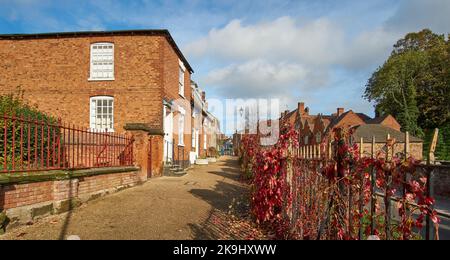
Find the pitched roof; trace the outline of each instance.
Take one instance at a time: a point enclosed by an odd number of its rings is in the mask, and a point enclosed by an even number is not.
[[[370,124],[380,124],[387,118],[392,116],[389,114],[379,117],[377,117],[368,121],[367,123]]]
[[[68,32],[55,32],[47,33],[25,34],[0,34],[0,40],[24,40],[29,39],[52,38],[62,38],[79,37],[100,36],[123,35],[131,36],[138,35],[153,35],[164,36],[192,74],[194,72],[192,68],[189,63],[180,50],[172,37],[170,33],[167,29],[142,29],[140,30],[125,30],[103,31],[90,31]]]
[[[358,115],[363,121],[367,123],[372,120],[373,120],[372,118],[367,115],[363,113],[356,113],[356,115]]]
[[[385,126],[378,124],[366,124],[364,125],[356,126],[353,136],[358,143],[362,136],[364,142],[372,143],[372,137],[375,137],[376,142],[380,143],[380,142],[384,143],[386,140],[388,134],[390,134],[391,138],[395,138],[397,142],[405,143],[405,134],[401,132]],[[424,142],[419,138],[414,136],[410,136],[410,142]]]
[[[297,110],[294,110],[286,114],[283,118],[284,122],[288,123],[292,125],[295,125],[296,120]]]

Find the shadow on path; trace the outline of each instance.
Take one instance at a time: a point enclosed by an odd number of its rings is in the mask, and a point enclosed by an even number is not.
[[[232,182],[218,181],[213,190],[209,189],[193,189],[190,191],[193,195],[210,204],[212,208],[206,220],[200,224],[188,224],[194,235],[194,239],[203,240],[222,240],[247,239],[253,235],[255,229],[251,221],[249,221],[249,187],[245,184],[238,182],[240,176],[240,172],[237,166],[237,160],[230,159],[222,163],[226,166],[217,171],[209,171],[208,173],[220,176]]]

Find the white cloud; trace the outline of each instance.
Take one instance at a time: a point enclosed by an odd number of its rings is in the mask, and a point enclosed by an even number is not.
[[[329,16],[308,20],[286,16],[267,21],[249,23],[235,19],[222,27],[213,29],[205,36],[187,45],[184,50],[193,61],[208,60],[210,69],[200,82],[226,96],[243,97],[255,97],[275,95],[290,100],[300,97],[304,99],[312,98],[308,91],[321,87],[333,88],[330,75],[341,77],[349,77],[362,73],[369,77],[371,72],[388,57],[395,42],[409,32],[429,28],[440,33],[448,33],[450,29],[450,0],[401,0],[390,16],[386,18],[385,22],[364,27],[358,31],[351,31],[355,26],[351,23],[358,23],[358,18],[345,25]],[[361,82],[360,87],[362,93],[365,82]]]
[[[347,36],[344,29],[337,23],[325,18],[321,18],[301,23],[291,17],[282,17],[275,20],[246,25],[241,20],[233,20],[221,29],[213,29],[204,37],[190,44],[185,48],[185,52],[192,58],[197,59],[219,60],[218,66],[210,71],[198,81],[223,97],[232,98],[275,97],[280,99],[284,110],[288,104],[292,109],[300,98],[307,102],[313,99],[314,91],[320,90],[326,92],[324,88],[331,87],[331,76],[336,68],[343,68],[347,71],[366,69],[385,59],[389,53],[396,35],[386,32],[381,28],[360,33],[351,38]]]
[[[288,60],[292,60],[301,61],[308,64],[317,65],[329,64],[335,61],[338,55],[335,51],[336,48],[343,48],[343,33],[341,29],[333,24],[327,19],[320,19],[304,24],[298,24],[296,20],[290,17],[282,17],[272,21],[259,23],[251,25],[243,25],[241,20],[233,20],[221,29],[212,29],[207,36],[186,46],[185,50],[187,54],[195,57],[207,55],[213,55],[224,60],[242,61],[243,60],[263,58],[271,61]]]
[[[203,81],[207,86],[215,86],[220,94],[232,98],[238,98],[278,96],[282,93],[289,92],[289,89],[298,82],[306,79],[310,73],[309,71],[299,64],[283,62],[273,64],[261,59],[256,59],[240,64],[235,64],[227,66],[223,68],[211,71]]]
[[[347,49],[342,51],[339,61],[341,65],[351,69],[370,68],[375,65],[380,64],[387,58],[392,49],[393,44],[404,35],[401,33],[392,31],[388,31],[383,27],[379,27],[369,31],[365,31],[356,36],[348,45]]]
[[[450,0],[402,0],[395,14],[385,23],[385,27],[389,30],[404,32],[416,31],[421,29],[428,28],[437,33],[445,34],[450,33]]]

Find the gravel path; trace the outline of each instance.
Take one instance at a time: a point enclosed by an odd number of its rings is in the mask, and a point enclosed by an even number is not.
[[[163,177],[153,179],[140,186],[125,190],[90,202],[68,213],[49,217],[38,221],[29,226],[17,228],[0,237],[0,239],[65,239],[69,236],[74,235],[79,236],[82,240],[99,239],[256,239],[263,237],[248,220],[248,207],[247,203],[248,186],[239,181],[239,170],[236,157],[223,157],[217,163],[206,166],[196,166],[183,177]]]

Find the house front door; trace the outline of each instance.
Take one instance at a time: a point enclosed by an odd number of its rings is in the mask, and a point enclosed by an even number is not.
[[[199,130],[197,129],[195,129],[195,141],[196,143],[195,148],[195,152],[197,156],[198,158],[200,154],[199,153],[200,146],[199,137]]]
[[[164,161],[165,163],[169,163],[173,161],[173,112],[168,108],[169,107],[163,106],[164,123]]]

